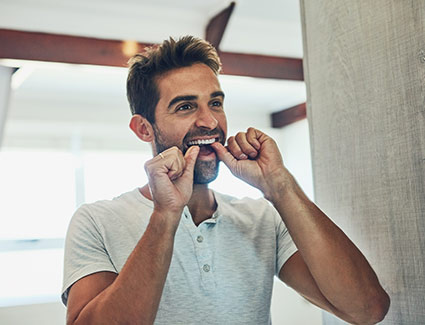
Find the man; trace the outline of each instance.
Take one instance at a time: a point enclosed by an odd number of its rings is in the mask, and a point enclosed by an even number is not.
[[[66,241],[63,302],[68,305],[67,324],[269,324],[272,286],[274,274],[311,302],[349,322],[361,324],[371,324],[382,320],[389,308],[389,297],[381,287],[375,274],[362,254],[337,226],[306,197],[284,165],[276,142],[261,131],[251,128],[228,138],[225,146],[227,127],[223,106],[224,96],[217,78],[220,68],[220,62],[216,52],[207,42],[191,37],[185,37],[177,41],[171,39],[132,60],[127,85],[128,96],[133,115],[129,126],[141,140],[151,143],[154,157],[144,165],[149,181],[147,185],[109,201],[102,201],[80,207],[72,219]],[[208,185],[217,175],[219,161],[223,161],[235,175],[263,192],[265,200],[237,200],[209,190]]]

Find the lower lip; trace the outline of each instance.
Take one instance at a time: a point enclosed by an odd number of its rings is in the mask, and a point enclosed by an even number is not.
[[[212,150],[204,151],[201,149],[198,155],[198,159],[203,160],[208,160],[212,158],[216,159],[216,154],[214,150],[215,149],[209,148]]]
[[[197,158],[197,160],[207,160],[216,159],[216,155],[213,151],[212,153],[206,154],[199,154]]]

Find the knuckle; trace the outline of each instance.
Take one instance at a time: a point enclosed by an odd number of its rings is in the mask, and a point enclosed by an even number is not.
[[[242,154],[242,151],[239,146],[232,146],[234,147],[229,147],[229,151],[234,155],[238,155]]]
[[[178,150],[177,153],[177,157],[180,159],[178,160],[183,160],[184,158],[183,154],[181,150]]]
[[[149,171],[151,164],[151,160],[149,160],[144,163],[144,167],[145,171]]]
[[[240,138],[244,136],[245,134],[245,132],[238,132],[236,135],[237,138]]]
[[[162,152],[164,156],[167,155],[173,155],[175,151],[176,147],[172,147],[168,148]]]

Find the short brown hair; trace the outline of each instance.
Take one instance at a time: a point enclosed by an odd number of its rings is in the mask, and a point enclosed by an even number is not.
[[[146,118],[150,123],[155,124],[155,109],[160,97],[156,81],[159,76],[173,69],[190,66],[196,63],[201,63],[206,64],[217,76],[221,69],[221,63],[215,48],[209,43],[201,39],[190,36],[185,36],[176,41],[172,38],[166,40],[160,45],[147,48],[144,53],[136,54],[129,62],[129,72],[127,80],[127,96],[132,114],[139,114]]]

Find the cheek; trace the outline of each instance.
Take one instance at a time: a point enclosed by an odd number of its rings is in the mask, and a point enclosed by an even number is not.
[[[183,141],[189,130],[188,130],[184,128],[184,129],[177,125],[173,125],[169,127],[167,131],[163,133],[163,137],[166,142],[171,145],[176,145],[180,147],[183,143]]]
[[[156,128],[158,133],[159,130],[160,139],[168,144],[170,144],[174,145],[180,142],[181,142],[182,137],[184,137],[185,133],[184,131],[186,128],[176,121],[169,121],[165,120],[167,121],[162,121],[162,123],[157,123]]]
[[[218,122],[219,120],[219,125],[222,130],[223,131],[225,136],[227,136],[227,119],[225,114],[223,112],[222,116],[219,117]]]

